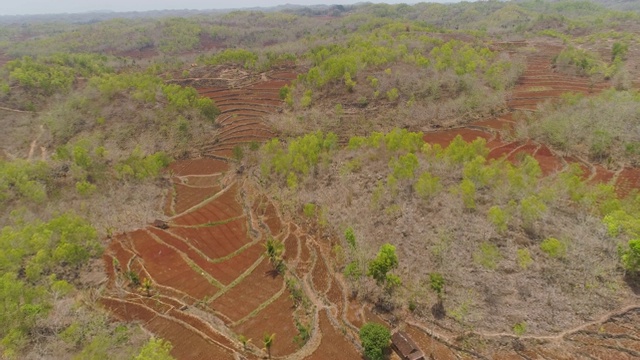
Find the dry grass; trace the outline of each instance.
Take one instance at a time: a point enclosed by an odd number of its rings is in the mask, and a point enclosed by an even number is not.
[[[516,214],[506,233],[499,233],[487,217],[487,209],[498,201],[493,195],[478,192],[476,212],[465,209],[460,196],[445,189],[461,180],[460,169],[443,164],[422,163],[421,167],[440,177],[445,188],[428,201],[420,200],[407,184],[401,185],[396,196],[385,190],[379,201],[373,200],[379,181],[384,182],[389,170],[384,150],[363,150],[358,155],[345,151],[337,155],[328,169],[322,169],[317,177],[309,179],[298,191],[284,196],[299,204],[314,203],[323,208],[329,227],[339,235],[349,226],[354,228],[362,257],[372,259],[382,243],[388,242],[396,246],[400,264],[397,272],[405,285],[389,299],[368,280],[359,285],[361,296],[375,302],[384,298],[388,308],[395,308],[395,315],[400,317],[411,299],[417,306],[416,313],[431,321],[433,317],[430,308],[438,302],[435,293],[429,290],[429,273],[436,272],[443,274],[446,282],[444,306],[448,316],[442,322],[488,332],[511,332],[514,324],[526,320],[528,334],[549,334],[580,324],[614,308],[633,294],[624,282],[619,269],[615,242],[607,236],[599,219],[560,200],[548,204],[549,209],[529,232],[524,231]],[[540,250],[539,244],[547,237],[555,237],[569,244],[566,256],[555,260]],[[482,243],[491,244],[500,251],[493,270],[480,264]],[[529,249],[533,262],[525,270],[518,262],[518,249]],[[355,157],[362,159],[358,172],[346,172],[343,165]]]

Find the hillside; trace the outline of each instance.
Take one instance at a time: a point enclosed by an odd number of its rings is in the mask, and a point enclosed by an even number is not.
[[[382,324],[381,331],[406,331],[428,358],[508,359],[639,358],[640,197],[640,91],[640,17],[631,3],[564,0],[401,5],[369,4],[279,8],[260,11],[101,14],[88,23],[76,16],[0,22],[0,215],[0,294],[3,304],[0,349],[3,358],[261,359],[399,359],[383,336],[378,349],[367,333],[372,323]]]

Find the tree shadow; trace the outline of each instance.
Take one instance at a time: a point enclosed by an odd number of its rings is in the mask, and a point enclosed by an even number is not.
[[[631,288],[635,295],[640,295],[640,275],[632,274],[627,273],[624,277],[624,280],[630,288]]]
[[[280,272],[276,269],[273,269],[266,271],[265,274],[273,279],[277,278],[280,274]]]
[[[435,319],[440,320],[442,320],[446,315],[446,311],[443,303],[440,299],[438,302],[431,307],[431,312]]]

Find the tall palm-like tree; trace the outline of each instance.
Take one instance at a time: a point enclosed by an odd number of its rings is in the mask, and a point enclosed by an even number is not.
[[[269,237],[265,244],[266,253],[270,261],[276,270],[281,273],[282,272],[283,260],[282,255],[284,251],[284,244],[281,242],[271,237]]]
[[[264,347],[267,351],[268,355],[268,358],[271,359],[271,347],[272,347],[275,336],[275,333],[270,334],[265,333],[263,337],[263,341]]]

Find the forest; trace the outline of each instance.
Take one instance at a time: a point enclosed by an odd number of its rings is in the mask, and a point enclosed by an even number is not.
[[[640,87],[640,7],[633,1],[593,0],[511,0],[450,3],[281,6],[256,10],[200,10],[22,16],[0,16],[0,173],[0,324],[0,358],[13,359],[260,359],[402,359],[391,333],[407,334],[426,358],[640,358]]]

